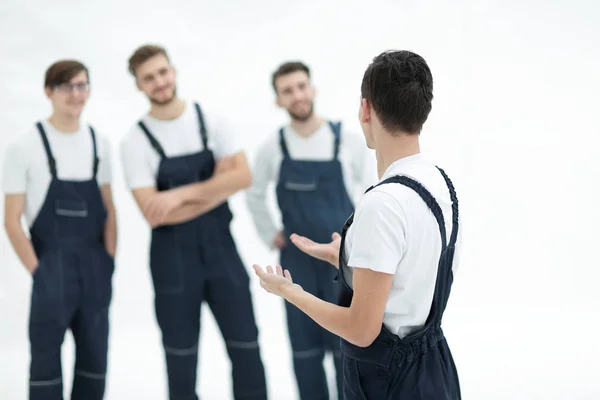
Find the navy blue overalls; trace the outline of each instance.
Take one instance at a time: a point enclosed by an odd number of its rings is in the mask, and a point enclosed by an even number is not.
[[[109,322],[108,316],[112,293],[112,276],[114,269],[114,260],[106,250],[104,242],[104,232],[107,213],[96,178],[99,162],[94,131],[90,126],[93,145],[93,177],[88,181],[66,181],[58,178],[55,160],[42,124],[36,123],[46,151],[52,178],[43,205],[30,230],[31,240],[39,262],[33,276],[29,331],[31,350],[30,379],[30,400],[58,400],[63,398],[61,348],[66,330],[71,329],[76,347],[76,358],[71,400],[98,400],[104,397],[107,360]]]
[[[395,183],[404,185],[414,190],[430,208],[438,223],[441,236],[442,245],[432,306],[425,324],[421,329],[401,339],[390,331],[383,325],[380,333],[371,346],[364,348],[356,346],[342,339],[341,345],[344,373],[344,400],[459,400],[461,396],[457,371],[449,348],[441,328],[442,316],[448,300],[453,279],[452,267],[458,230],[458,203],[453,185],[443,170],[439,169],[447,183],[452,201],[453,221],[451,234],[448,243],[442,210],[432,195],[418,182],[405,176],[396,176],[388,178],[377,185]],[[349,308],[353,295],[353,291],[344,276],[344,269],[348,267],[344,252],[346,232],[353,222],[352,214],[344,226],[340,250],[340,262],[339,275],[340,289],[338,305]]]
[[[258,343],[258,330],[255,320],[249,284],[249,276],[239,256],[230,231],[231,212],[226,202],[207,213],[185,223],[156,227],[152,232],[150,255],[150,264],[155,292],[155,308],[157,320],[161,330],[166,359],[170,400],[197,400],[196,384],[201,305],[206,300],[223,335],[232,366],[233,392],[235,399],[267,399],[266,380]],[[162,147],[141,120],[139,125],[161,158],[157,175],[157,191],[163,191],[209,179],[213,175],[215,160],[212,151],[207,148],[207,134],[201,110],[198,104],[194,104],[197,112],[203,149],[196,153],[174,157],[167,157]],[[223,397],[228,391],[224,387]]]
[[[284,139],[283,128],[279,132],[281,149],[283,154],[278,183],[276,190],[278,202],[281,213],[285,237],[295,233],[319,242],[330,242],[332,233],[338,231],[354,208],[344,184],[342,165],[338,159],[341,131],[341,124],[328,122],[333,133],[334,149],[333,159],[326,161],[293,160],[290,156]],[[288,331],[293,352],[294,368],[301,400],[313,400],[330,399],[323,362],[325,351],[332,351],[336,365],[338,394],[341,390],[342,376],[340,350],[340,338],[325,330],[300,310],[286,301],[286,308]],[[296,246],[289,244],[281,250],[280,259],[281,265],[290,271],[294,281],[300,285],[308,292],[328,302],[335,302],[337,295],[337,287],[333,281],[336,275],[336,269],[328,263],[315,259],[300,251]]]

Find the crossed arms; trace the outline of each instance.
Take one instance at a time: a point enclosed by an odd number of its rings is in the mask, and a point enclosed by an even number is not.
[[[216,166],[213,176],[207,180],[164,191],[158,192],[155,187],[147,187],[135,189],[132,192],[139,207],[151,227],[181,223],[193,219],[206,213],[224,203],[229,197],[237,192],[250,186],[251,182],[251,173],[244,152],[238,152],[219,161]]]

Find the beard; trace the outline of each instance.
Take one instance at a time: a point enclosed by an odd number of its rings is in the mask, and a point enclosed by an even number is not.
[[[159,100],[153,97],[149,97],[150,102],[155,105],[162,106],[168,105],[169,104],[175,100],[177,96],[177,91],[176,86],[173,90],[171,97],[165,100]]]
[[[289,109],[287,110],[289,115],[292,119],[293,120],[301,122],[305,122],[306,121],[312,117],[314,112],[314,103],[310,102],[310,107],[307,113],[303,114],[299,114],[295,113]]]

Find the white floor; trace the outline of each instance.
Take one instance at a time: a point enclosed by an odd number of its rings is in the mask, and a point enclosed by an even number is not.
[[[597,356],[599,348],[595,331],[590,327],[580,325],[573,329],[577,322],[599,317],[598,312],[594,310],[567,313],[563,310],[545,309],[526,304],[518,307],[509,303],[506,307],[498,306],[496,310],[480,309],[474,304],[467,310],[458,311],[450,304],[444,328],[458,365],[464,400],[495,399],[551,400],[590,400],[600,398],[600,389]],[[135,314],[128,313],[125,301],[137,302],[117,293],[112,314],[109,375],[106,400],[127,400],[131,399],[166,400],[166,386],[159,334],[154,324],[150,303]],[[296,395],[284,322],[283,308],[281,301],[255,288],[255,307],[261,329],[260,336],[267,373],[270,398],[278,400],[296,400]],[[204,309],[198,390],[203,400],[231,400],[229,364],[223,344],[211,314]],[[26,400],[28,356],[24,318],[18,318],[20,326],[11,326],[11,331],[22,336],[13,340],[13,346],[2,346],[0,357],[0,400]],[[68,335],[63,348],[65,390],[67,394],[72,374],[69,368],[73,355],[72,339]],[[559,326],[544,325],[542,321],[553,321],[558,314],[563,316]],[[15,304],[14,312],[24,312],[27,304]],[[331,360],[327,360],[326,365],[333,385]],[[140,303],[150,301],[150,293],[141,296]],[[14,315],[9,315],[9,320],[16,320]]]

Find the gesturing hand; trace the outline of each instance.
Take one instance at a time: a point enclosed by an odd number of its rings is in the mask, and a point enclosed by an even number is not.
[[[253,265],[256,274],[260,279],[261,286],[268,292],[284,298],[284,293],[292,287],[297,285],[293,283],[291,275],[288,270],[283,271],[282,266],[276,265],[275,272],[271,266],[266,266],[266,272],[258,265]]]
[[[325,244],[317,243],[305,237],[294,234],[290,236],[291,241],[303,252],[311,256],[320,260],[326,261],[338,268],[339,268],[338,263],[341,240],[341,236],[337,233],[332,233],[332,242]]]

